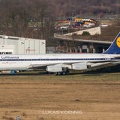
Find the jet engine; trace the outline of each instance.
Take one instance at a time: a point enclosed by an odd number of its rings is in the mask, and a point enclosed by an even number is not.
[[[85,70],[89,67],[87,67],[87,63],[74,63],[76,64],[72,64],[72,69],[75,70]]]

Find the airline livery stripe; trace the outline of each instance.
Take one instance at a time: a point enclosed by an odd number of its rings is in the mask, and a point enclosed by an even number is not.
[[[65,58],[67,59],[63,58],[57,59],[58,58],[54,59],[0,59],[0,61],[67,61],[80,60],[107,60],[109,59],[103,58]],[[109,60],[120,60],[120,58],[110,58]]]
[[[57,59],[0,59],[0,61],[53,61],[66,60],[106,60],[106,58],[65,58],[67,59],[63,58],[59,59],[55,58]]]

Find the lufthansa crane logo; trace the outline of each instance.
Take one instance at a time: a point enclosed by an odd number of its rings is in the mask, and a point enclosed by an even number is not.
[[[118,37],[116,41],[117,46],[120,48],[120,37]]]

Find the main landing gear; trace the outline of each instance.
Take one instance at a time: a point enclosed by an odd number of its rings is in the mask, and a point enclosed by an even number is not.
[[[62,72],[57,72],[54,74],[59,75],[65,75],[69,73],[69,71],[64,71]]]

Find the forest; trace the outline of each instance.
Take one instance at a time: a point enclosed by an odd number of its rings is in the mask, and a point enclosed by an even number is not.
[[[93,15],[97,16],[102,15],[111,14],[113,15],[120,14],[120,0],[0,0],[0,34],[2,35],[17,36],[22,37],[39,38],[49,40],[54,33],[54,25],[56,20],[61,19],[77,16],[86,15]]]

